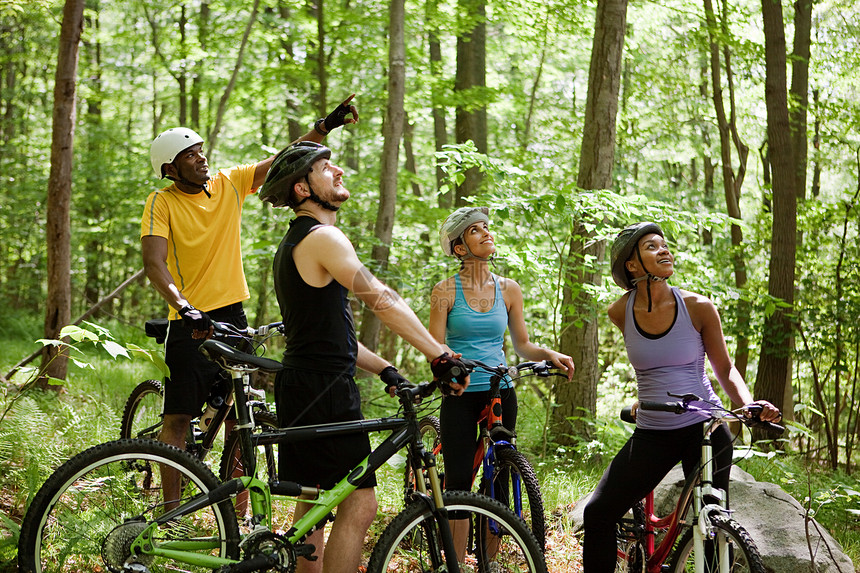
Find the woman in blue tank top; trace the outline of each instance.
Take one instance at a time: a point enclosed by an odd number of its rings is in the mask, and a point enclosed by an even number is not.
[[[691,393],[715,403],[719,401],[704,370],[706,355],[721,386],[734,404],[751,404],[753,397],[729,356],[716,307],[707,297],[670,286],[666,281],[674,272],[674,258],[667,246],[662,230],[655,223],[639,223],[622,230],[611,249],[612,278],[626,293],[608,308],[609,319],[622,331],[629,359],[636,373],[639,400],[666,401],[667,391],[678,394]],[[674,465],[681,461],[686,476],[699,460],[703,420],[695,414],[680,415],[654,411],[636,413],[637,423],[634,433],[609,465],[585,508],[583,554],[584,568],[587,573],[613,573],[616,566],[615,524],[635,503],[656,487]],[[715,485],[727,492],[732,456],[732,438],[724,426],[712,435]],[[762,421],[779,421],[780,411],[767,401],[760,400]]]
[[[440,241],[444,254],[460,259],[460,269],[457,274],[435,285],[432,291],[429,331],[440,342],[446,344],[454,353],[495,366],[506,362],[503,346],[505,331],[509,328],[514,351],[525,360],[548,360],[572,377],[574,365],[570,357],[530,342],[524,319],[522,290],[516,281],[492,274],[489,264],[496,251],[493,235],[489,231],[488,208],[463,207],[453,212],[443,223],[440,233]],[[489,374],[476,371],[471,374],[469,384],[462,396],[446,396],[443,400],[440,413],[442,450],[445,463],[445,488],[449,490],[471,490],[472,464],[477,445],[479,415],[489,399]],[[503,382],[501,392],[504,426],[513,431],[516,423],[517,403],[515,392],[509,382]]]

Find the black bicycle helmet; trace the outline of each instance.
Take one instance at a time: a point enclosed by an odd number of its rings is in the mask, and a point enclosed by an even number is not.
[[[274,207],[295,206],[292,198],[294,185],[309,173],[313,164],[321,158],[330,159],[332,150],[321,144],[308,141],[302,141],[291,145],[280,152],[276,157],[259,192],[260,200],[270,202]]]
[[[611,269],[613,280],[617,285],[626,290],[631,290],[635,288],[632,278],[626,268],[626,262],[631,256],[639,241],[643,236],[653,233],[666,237],[657,223],[649,222],[640,222],[627,227],[618,234],[612,245],[611,252]]]

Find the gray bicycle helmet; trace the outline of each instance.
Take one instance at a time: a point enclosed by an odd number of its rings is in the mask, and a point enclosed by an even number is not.
[[[280,152],[275,159],[259,192],[260,200],[270,202],[275,207],[286,206],[295,207],[292,197],[295,183],[307,176],[315,162],[322,158],[329,159],[332,151],[327,147],[318,143],[307,141],[302,141],[289,146]]]
[[[440,245],[445,255],[450,256],[454,256],[453,247],[453,242],[461,238],[467,228],[478,222],[482,222],[489,223],[488,215],[490,210],[486,207],[461,207],[456,210],[447,217],[440,228]]]
[[[640,222],[627,227],[618,234],[611,247],[611,269],[613,280],[617,285],[626,290],[631,290],[635,288],[633,280],[626,268],[626,262],[632,255],[642,237],[648,234],[654,233],[664,237],[663,230],[654,222]]]

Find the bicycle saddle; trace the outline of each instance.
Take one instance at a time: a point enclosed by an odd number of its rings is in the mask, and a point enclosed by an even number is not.
[[[253,366],[265,372],[274,373],[284,368],[280,362],[264,357],[260,357],[242,352],[223,342],[211,339],[208,339],[200,345],[199,350],[210,359],[218,363],[224,368],[229,369],[235,365],[248,365]]]

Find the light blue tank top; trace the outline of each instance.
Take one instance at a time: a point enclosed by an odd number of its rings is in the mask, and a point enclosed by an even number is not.
[[[635,370],[638,386],[638,398],[642,401],[672,401],[667,392],[678,394],[692,393],[718,405],[720,400],[715,393],[705,370],[705,351],[701,335],[693,325],[685,303],[677,287],[671,287],[676,303],[676,318],[668,331],[659,335],[652,335],[640,330],[635,321],[633,310],[635,292],[628,297],[625,316],[624,338],[629,360]],[[637,414],[637,428],[664,430],[681,428],[702,421],[702,415],[695,413],[676,414],[669,412],[646,411],[640,409]]]
[[[478,360],[493,367],[506,362],[503,350],[504,335],[507,327],[508,315],[497,277],[493,275],[495,287],[493,308],[486,312],[479,312],[470,307],[464,296],[459,273],[455,277],[456,291],[454,304],[448,314],[446,332],[446,343],[454,351],[462,354],[464,358]],[[490,374],[476,369],[470,376],[470,383],[465,392],[487,391],[490,386]],[[506,379],[500,387],[504,388],[510,386],[510,381]]]

